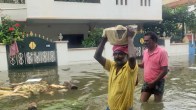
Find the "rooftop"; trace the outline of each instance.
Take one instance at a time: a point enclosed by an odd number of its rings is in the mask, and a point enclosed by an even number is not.
[[[196,0],[163,0],[163,5],[164,5],[168,7],[174,8],[178,6],[184,5],[188,4],[186,5],[191,5],[196,3]]]

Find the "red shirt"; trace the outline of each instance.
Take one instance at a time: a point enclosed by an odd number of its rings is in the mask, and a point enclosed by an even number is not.
[[[148,52],[148,49],[144,50],[143,56],[144,72],[144,81],[147,82],[151,82],[157,78],[159,74],[163,71],[161,68],[161,67],[166,66],[168,66],[168,55],[167,51],[163,48],[159,46],[157,46],[157,48],[151,53]]]

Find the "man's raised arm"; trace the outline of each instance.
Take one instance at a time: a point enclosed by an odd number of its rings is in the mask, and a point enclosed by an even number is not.
[[[99,45],[98,46],[94,55],[94,58],[103,66],[105,66],[106,59],[102,56],[103,50],[105,45],[107,41],[107,37],[103,37]]]
[[[133,38],[135,34],[134,30],[132,29],[134,28],[129,28],[128,26],[127,30],[128,42],[128,50],[129,60],[128,58],[129,62],[129,65],[131,69],[134,69],[136,65],[136,52],[133,42]]]

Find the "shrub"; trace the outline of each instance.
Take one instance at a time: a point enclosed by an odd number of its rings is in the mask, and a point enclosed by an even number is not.
[[[3,18],[2,20],[2,24],[0,24],[0,43],[2,43],[6,45],[9,45],[13,43],[13,41],[21,41],[22,39],[22,37],[23,33],[22,28],[20,24],[8,18]]]
[[[94,28],[91,32],[90,30],[88,37],[83,40],[82,43],[83,47],[94,47],[98,46],[100,40],[102,36],[103,29],[101,28]]]

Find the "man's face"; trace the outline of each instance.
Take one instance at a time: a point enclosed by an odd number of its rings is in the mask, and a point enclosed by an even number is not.
[[[150,36],[144,36],[144,44],[146,48],[151,49],[153,47],[154,43],[152,39],[151,40]]]
[[[114,61],[115,61],[117,66],[123,66],[127,61],[127,54],[121,51],[114,51],[113,55],[114,57]]]

